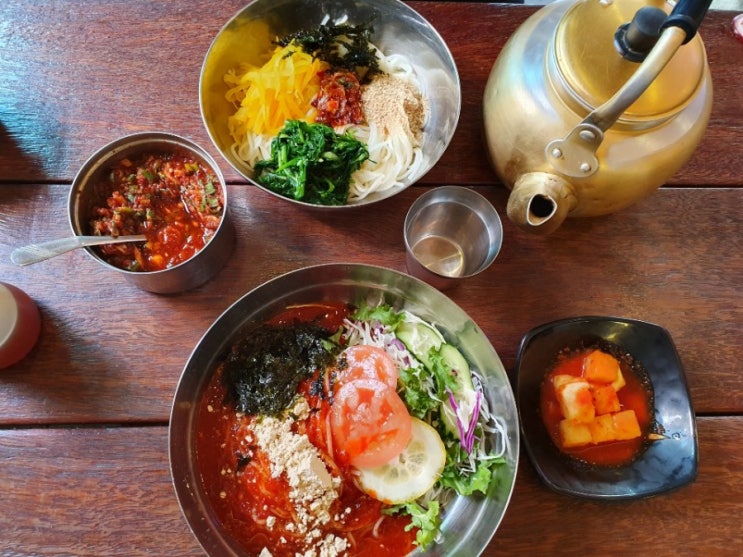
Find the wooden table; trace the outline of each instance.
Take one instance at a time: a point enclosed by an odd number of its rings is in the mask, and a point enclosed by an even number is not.
[[[743,509],[743,307],[740,290],[743,279],[743,46],[730,33],[731,12],[711,12],[702,25],[716,92],[710,126],[695,156],[671,182],[637,205],[608,217],[569,221],[550,237],[535,237],[519,230],[505,218],[506,191],[489,167],[481,138],[481,100],[488,73],[505,40],[536,8],[482,3],[411,2],[442,34],[458,63],[464,104],[455,138],[439,163],[419,184],[363,212],[335,213],[332,218],[300,210],[248,185],[218,157],[228,181],[239,238],[233,258],[213,281],[181,296],[146,294],[99,267],[82,250],[27,268],[14,267],[8,258],[14,246],[68,234],[65,198],[77,169],[94,150],[122,134],[162,129],[188,137],[215,153],[199,116],[197,87],[201,62],[213,36],[244,1],[56,0],[41,7],[32,0],[4,0],[0,5],[0,279],[21,287],[37,301],[44,319],[40,340],[26,360],[0,373],[0,556],[171,556],[204,555],[180,512],[169,477],[167,428],[171,400],[181,371],[193,347],[216,317],[246,291],[279,274],[310,264],[345,261],[369,263],[405,270],[401,227],[408,206],[426,188],[443,184],[475,185],[504,216],[505,245],[491,269],[449,294],[482,327],[510,371],[522,335],[532,327],[554,319],[585,314],[610,314],[655,322],[669,329],[681,354],[698,420],[700,467],[697,481],[675,492],[648,499],[612,504],[560,496],[541,484],[524,451],[511,504],[485,555],[743,555],[740,514]]]

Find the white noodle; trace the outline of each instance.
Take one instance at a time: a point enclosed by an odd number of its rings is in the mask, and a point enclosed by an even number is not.
[[[419,175],[424,159],[421,148],[401,130],[394,129],[385,131],[374,124],[364,124],[336,128],[336,132],[343,133],[349,129],[356,139],[365,143],[369,152],[369,157],[351,177],[348,200],[351,203],[360,201],[372,194],[382,192],[401,187],[409,177]],[[239,142],[234,142],[229,149],[235,159],[244,163],[244,169],[250,172],[258,161],[270,158],[272,137],[249,133]],[[384,55],[375,47],[381,70],[385,73],[413,84],[417,90],[421,91],[413,66],[406,57],[398,54]]]

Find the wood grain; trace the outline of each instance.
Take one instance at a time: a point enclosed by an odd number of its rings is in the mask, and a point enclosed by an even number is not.
[[[78,0],[72,10],[67,2],[50,2],[41,10],[30,0],[5,0],[0,7],[0,38],[0,182],[69,182],[92,152],[120,136],[139,131],[160,130],[187,136],[215,154],[229,181],[242,181],[212,146],[201,120],[198,99],[198,83],[202,61],[215,34],[245,3],[241,0],[227,0],[219,3],[195,0],[184,6],[169,2],[152,3],[146,0]],[[531,6],[416,1],[408,3],[434,25],[447,43],[458,66],[462,89],[462,111],[453,141],[438,164],[424,177],[423,183],[489,184],[498,181],[488,162],[482,138],[482,96],[491,67],[508,37],[537,7]],[[739,157],[743,149],[743,69],[738,61],[743,54],[743,45],[733,38],[730,28],[731,12],[710,12],[699,31],[705,41],[715,89],[715,99],[709,128],[693,159],[668,183],[695,186],[726,186],[739,184]]]
[[[742,490],[738,476],[743,459],[738,448],[726,444],[741,431],[743,420],[739,418],[706,418],[697,420],[700,445],[700,469],[695,482],[674,492],[640,500],[610,503],[573,498],[551,492],[540,483],[526,455],[522,456],[516,489],[504,520],[486,555],[555,555],[566,556],[605,555],[615,557],[646,555],[662,557],[695,557],[701,555],[728,557],[740,556],[743,545],[743,538],[735,517],[740,514]]]
[[[68,234],[65,212],[67,187],[37,185],[0,187],[0,277],[25,289],[39,304],[43,318],[42,334],[35,350],[17,366],[3,371],[0,393],[0,421],[6,423],[166,421],[177,380],[193,348],[212,322],[244,293],[275,276],[307,265],[335,262],[360,262],[405,270],[402,230],[405,212],[424,187],[411,187],[389,203],[381,203],[362,210],[329,214],[298,209],[254,187],[230,186],[231,209],[239,240],[230,261],[214,280],[199,288],[177,296],[159,296],[141,291],[105,269],[80,250],[28,267],[13,267],[8,258],[13,248],[24,243]],[[664,188],[634,207],[607,217],[568,221],[555,234],[542,238],[521,231],[503,217],[504,245],[493,266],[448,293],[483,329],[509,369],[513,366],[521,336],[531,328],[554,319],[585,314],[614,315],[646,320],[668,328],[684,364],[695,409],[702,413],[743,412],[743,385],[740,381],[739,342],[743,313],[738,288],[743,282],[743,240],[739,232],[743,189]],[[499,186],[478,187],[503,216],[508,192]]]
[[[46,557],[70,556],[85,557],[193,556],[204,555],[181,514],[170,480],[167,457],[167,429],[160,426],[131,428],[29,429],[0,431],[0,451],[4,508],[14,511],[0,513],[0,530],[4,534],[0,555]],[[483,556],[522,555],[554,555],[582,557],[586,555],[685,557],[704,555],[738,557],[743,544],[738,519],[743,498],[743,462],[738,441],[743,435],[743,417],[699,419],[700,465],[697,481],[676,491],[651,498],[618,503],[590,501],[556,494],[541,484],[525,454],[521,458],[516,486],[505,517]]]

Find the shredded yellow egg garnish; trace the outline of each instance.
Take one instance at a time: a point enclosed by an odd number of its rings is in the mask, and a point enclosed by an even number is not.
[[[328,69],[328,64],[307,54],[298,46],[293,43],[284,47],[277,47],[269,61],[260,67],[248,66],[240,73],[234,70],[229,71],[223,79],[230,88],[226,96],[229,101],[239,104],[239,108],[229,119],[228,123],[231,136],[238,142],[244,141],[247,133],[263,135],[276,135],[288,119],[314,121],[315,108],[310,103],[319,91],[320,84],[319,72]]]

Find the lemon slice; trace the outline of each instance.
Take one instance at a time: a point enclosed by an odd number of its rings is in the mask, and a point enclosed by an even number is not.
[[[413,417],[411,440],[401,454],[382,466],[371,468],[357,468],[357,482],[365,493],[378,500],[388,504],[399,504],[411,501],[421,496],[431,489],[441,475],[446,459],[445,447],[437,431],[425,422]]]

